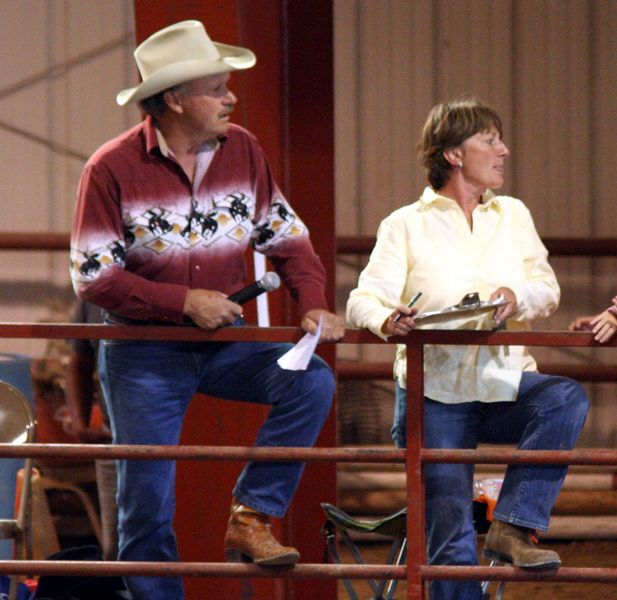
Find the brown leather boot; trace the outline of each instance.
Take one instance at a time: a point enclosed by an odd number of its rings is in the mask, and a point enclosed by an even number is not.
[[[494,520],[486,536],[483,552],[485,558],[513,564],[518,567],[542,569],[554,569],[560,567],[561,563],[559,555],[551,550],[544,550],[537,547],[532,540],[530,529],[501,521]]]
[[[234,499],[231,506],[229,520],[224,542],[226,557],[229,562],[251,562],[261,565],[293,565],[299,561],[301,555],[295,548],[282,546],[272,535],[270,530],[271,526],[269,516],[255,510],[240,503]]]

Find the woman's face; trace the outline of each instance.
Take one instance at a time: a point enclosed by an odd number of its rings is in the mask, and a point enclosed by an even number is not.
[[[480,132],[468,138],[461,146],[462,176],[470,183],[476,185],[483,190],[487,188],[498,189],[504,184],[504,161],[509,154],[509,150],[502,141],[498,130],[493,126],[487,130]]]

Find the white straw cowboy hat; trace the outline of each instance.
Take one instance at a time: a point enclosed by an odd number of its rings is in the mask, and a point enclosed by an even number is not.
[[[235,70],[248,69],[255,64],[256,58],[253,52],[247,49],[211,41],[202,23],[196,20],[186,20],[167,27],[153,34],[137,47],[134,54],[143,82],[135,87],[122,90],[116,95],[116,100],[119,105],[141,100],[181,83],[209,75]]]

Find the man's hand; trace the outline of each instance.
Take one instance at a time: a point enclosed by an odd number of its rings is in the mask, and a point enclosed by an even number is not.
[[[226,295],[221,292],[217,291],[201,289],[190,289],[187,294],[183,310],[185,315],[191,318],[194,323],[200,327],[209,330],[213,330],[225,325],[233,323],[237,317],[242,316],[242,310],[241,306],[227,299]]]
[[[515,293],[509,287],[500,287],[493,292],[489,298],[491,302],[496,300],[502,295],[507,303],[497,308],[492,316],[498,325],[504,322],[509,318],[515,316],[518,312],[518,305]]]
[[[330,341],[336,341],[342,338],[345,332],[345,322],[343,318],[333,313],[320,309],[312,309],[305,314],[301,322],[301,328],[308,333],[314,334],[316,333],[320,318],[323,318],[320,338],[319,342]]]
[[[612,313],[611,308],[598,315],[584,316],[576,318],[569,326],[569,331],[591,331],[595,334],[594,338],[597,342],[604,343],[610,340],[617,330],[617,317]]]
[[[412,330],[416,328],[414,317],[418,312],[418,308],[411,308],[406,305],[400,305],[394,310],[382,325],[382,332],[389,336],[401,336],[406,335]]]

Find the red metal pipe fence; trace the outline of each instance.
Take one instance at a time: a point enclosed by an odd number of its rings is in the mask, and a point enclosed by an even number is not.
[[[460,566],[426,566],[424,523],[423,465],[430,462],[567,464],[592,465],[617,465],[617,450],[606,449],[563,451],[521,451],[510,449],[470,450],[422,449],[423,411],[423,348],[425,344],[558,346],[581,347],[597,346],[591,333],[547,332],[426,331],[418,330],[403,338],[391,338],[388,343],[402,343],[407,345],[409,406],[407,450],[389,449],[315,448],[252,448],[189,446],[181,447],[155,446],[120,446],[73,444],[33,444],[26,447],[0,444],[0,457],[48,456],[63,457],[111,458],[193,460],[288,460],[385,463],[406,462],[408,498],[412,499],[408,507],[408,555],[406,568],[383,565],[332,565],[300,564],[293,568],[263,568],[258,566],[218,563],[94,562],[70,561],[0,561],[0,574],[129,575],[206,577],[369,578],[407,579],[407,599],[422,600],[425,581],[433,579],[462,579],[518,581],[617,582],[617,569],[568,567],[541,573],[508,567]],[[87,339],[134,339],[200,341],[262,341],[295,342],[304,334],[300,329],[291,328],[227,327],[210,332],[193,327],[158,326],[133,326],[65,324],[0,323],[0,338]],[[385,343],[367,331],[348,330],[340,343],[379,344]],[[607,346],[617,346],[616,340]]]

